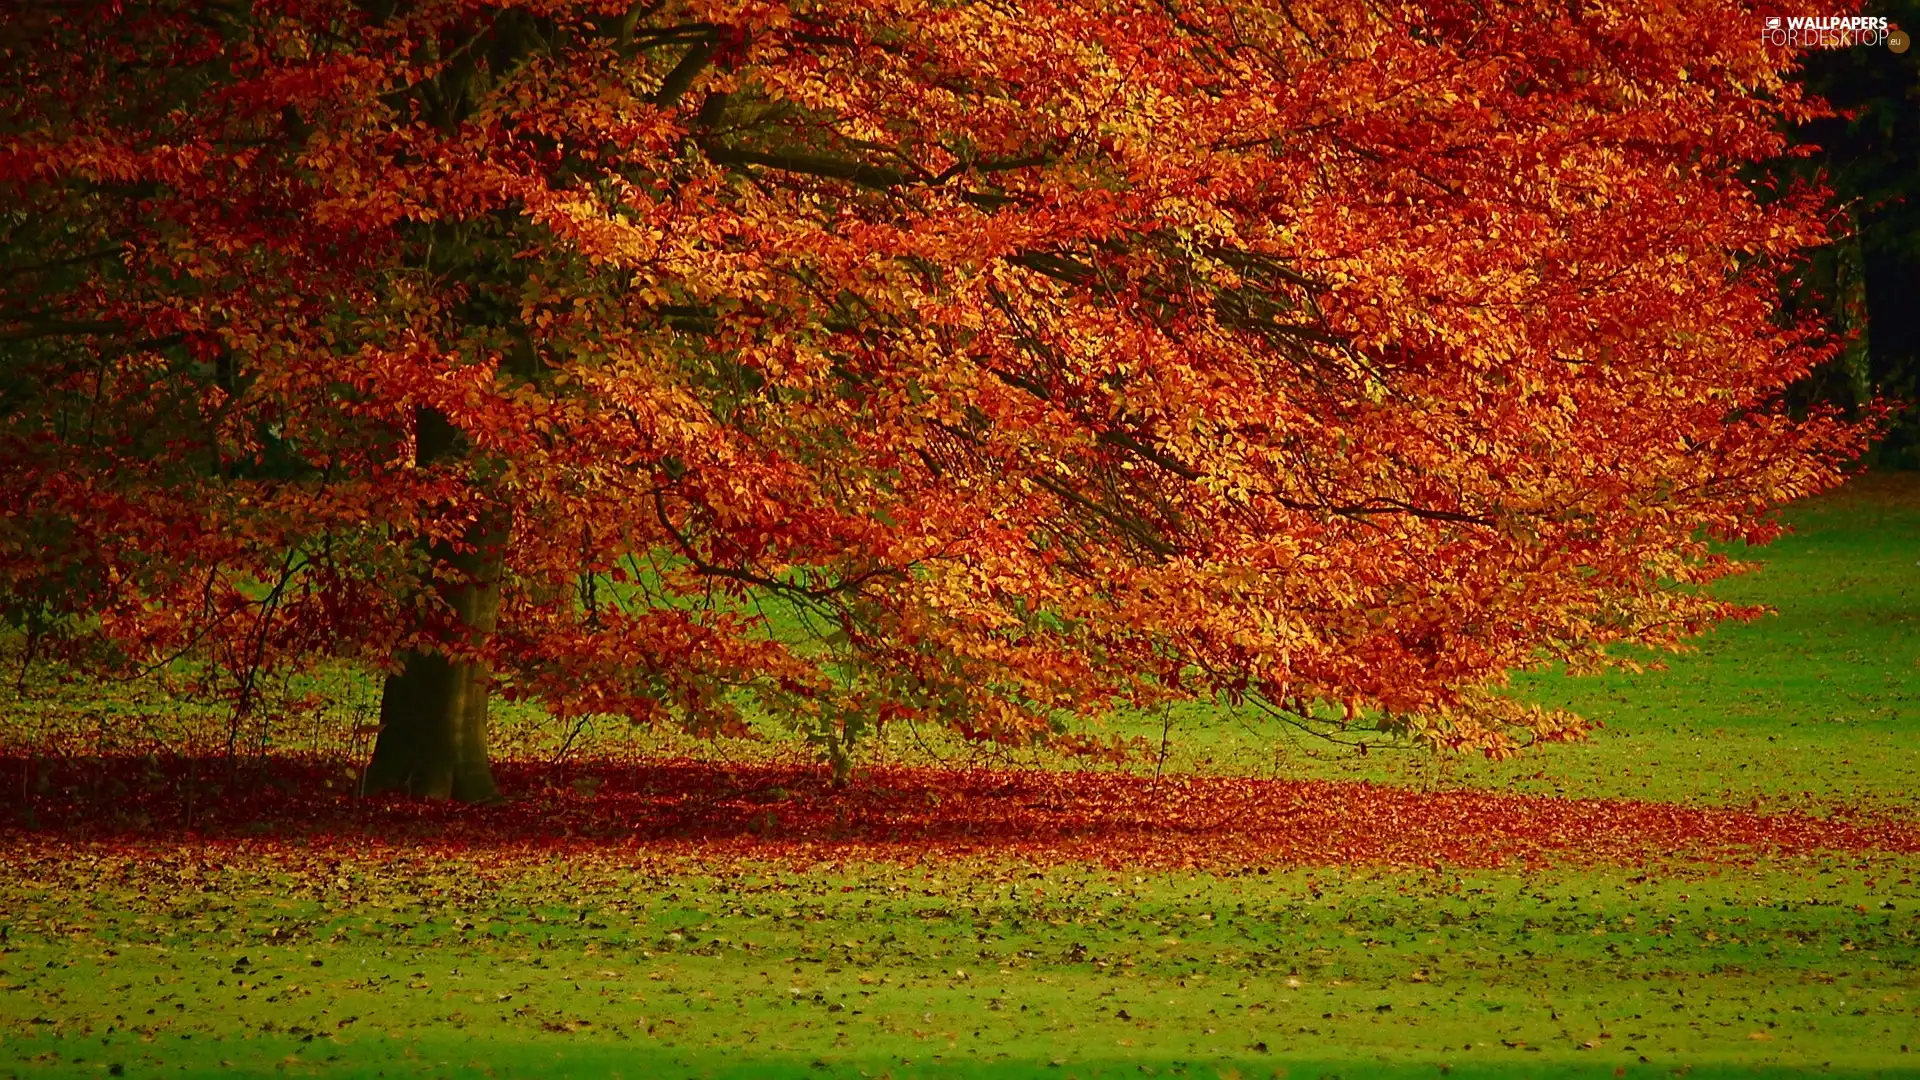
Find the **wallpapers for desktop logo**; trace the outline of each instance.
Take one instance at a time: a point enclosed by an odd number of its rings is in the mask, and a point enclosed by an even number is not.
[[[1767,16],[1761,36],[1764,43],[1772,46],[1794,48],[1840,48],[1860,46],[1885,46],[1897,53],[1906,51],[1911,40],[1906,33],[1891,26],[1888,18],[1873,16]]]

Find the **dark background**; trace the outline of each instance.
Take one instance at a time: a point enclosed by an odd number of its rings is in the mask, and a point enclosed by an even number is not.
[[[1793,134],[1796,141],[1814,149],[1813,155],[1781,168],[1786,174],[1819,175],[1835,190],[1854,223],[1854,235],[1817,254],[1811,271],[1788,296],[1795,310],[1820,309],[1863,332],[1861,342],[1794,389],[1795,404],[1803,408],[1825,401],[1857,414],[1872,398],[1885,398],[1895,410],[1884,438],[1866,461],[1879,468],[1920,469],[1920,317],[1920,0],[1867,3],[1864,13],[1882,16],[1917,39],[1903,55],[1881,46],[1818,50],[1808,54],[1802,78],[1806,86],[1849,115],[1804,125]],[[1807,10],[1805,14],[1842,14],[1835,12]]]

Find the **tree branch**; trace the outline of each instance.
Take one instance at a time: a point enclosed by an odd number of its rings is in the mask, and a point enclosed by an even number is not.
[[[711,62],[717,50],[717,29],[709,26],[702,35],[694,40],[679,62],[666,76],[658,89],[651,97],[652,103],[662,107],[672,106],[689,90],[699,75]]]
[[[822,588],[808,588],[742,569],[714,564],[702,558],[693,547],[690,540],[673,525],[666,510],[663,493],[656,489],[652,494],[656,518],[663,529],[674,542],[675,546],[696,572],[704,576],[728,579],[779,593],[798,596],[815,601],[827,600],[842,593],[856,591],[864,584],[880,577],[903,575],[903,568],[886,566],[875,567]]]

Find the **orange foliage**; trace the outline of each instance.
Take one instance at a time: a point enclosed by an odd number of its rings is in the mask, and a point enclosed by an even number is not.
[[[1822,234],[1817,192],[1754,192],[1738,171],[1782,149],[1779,119],[1809,111],[1739,5],[1708,0],[1637,4],[1017,0],[989,5],[900,0],[364,0],[282,0],[224,7],[177,1],[37,6],[1,40],[0,223],[13,265],[0,282],[0,593],[36,645],[132,667],[199,649],[246,694],[255,673],[337,655],[378,667],[413,642],[486,652],[501,686],[570,714],[609,712],[729,730],[753,707],[838,736],[911,719],[1010,742],[1060,734],[1064,718],[1194,696],[1252,700],[1300,715],[1325,702],[1437,745],[1505,753],[1518,738],[1575,736],[1577,721],[1506,704],[1488,684],[1547,657],[1593,663],[1606,642],[1672,643],[1732,611],[1689,588],[1730,570],[1706,537],[1767,538],[1770,505],[1829,486],[1863,434],[1829,417],[1788,418],[1774,398],[1829,349],[1814,328],[1781,325],[1775,276]],[[425,539],[455,544],[490,507],[512,511],[506,611],[492,639],[467,643],[434,611]],[[451,419],[468,451],[421,466],[411,452],[418,409]]]

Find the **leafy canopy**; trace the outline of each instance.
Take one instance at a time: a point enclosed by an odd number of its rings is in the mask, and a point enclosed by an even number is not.
[[[501,687],[567,714],[611,713],[732,731],[751,707],[843,740],[881,723],[929,720],[987,740],[1060,738],[1069,717],[1197,695],[1252,701],[1302,722],[1336,724],[1364,710],[1421,741],[1493,752],[1578,731],[1575,719],[1523,709],[1487,692],[1506,670],[1554,659],[1593,662],[1606,642],[1672,643],[1731,611],[1690,587],[1729,570],[1706,537],[1767,538],[1767,507],[1829,484],[1862,435],[1832,418],[1788,419],[1773,399],[1831,347],[1777,314],[1776,273],[1822,235],[1816,192],[1750,190],[1736,171],[1781,150],[1780,120],[1812,114],[1738,6],[1711,0],[1640,4],[1190,0],[655,0],[285,0],[227,3],[41,5],[13,18],[0,47],[0,223],[10,264],[0,282],[0,592],[35,648],[126,668],[202,654],[245,695],[257,674],[333,657],[377,667],[413,644],[485,654]],[[500,630],[482,641],[458,633],[433,588],[433,550],[501,507],[513,518]],[[452,424],[462,450],[426,461],[413,448],[423,415]]]

